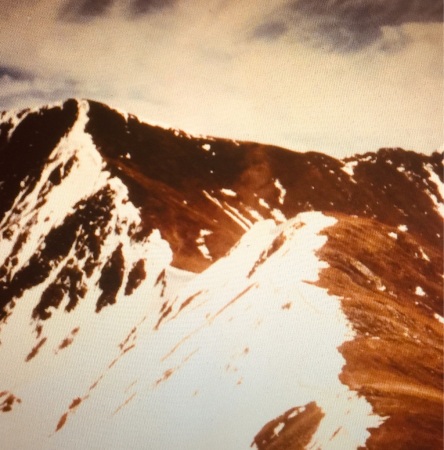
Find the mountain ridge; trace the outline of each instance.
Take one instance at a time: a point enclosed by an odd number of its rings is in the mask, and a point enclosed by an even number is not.
[[[156,422],[162,429],[151,438],[136,416],[148,417],[144,401],[173,402],[173,390],[193,399],[191,375],[203,365],[222,383],[218,388],[209,377],[197,378],[203,400],[186,400],[191,417],[199,407],[223,427],[232,426],[229,407],[222,402],[220,415],[212,410],[211,394],[226,395],[246,414],[251,400],[258,411],[253,424],[235,429],[245,442],[231,441],[234,449],[254,444],[258,448],[434,448],[442,442],[442,402],[442,296],[443,194],[442,154],[423,155],[400,149],[384,149],[339,160],[317,152],[299,153],[272,146],[188,134],[141,123],[135,116],[120,113],[105,105],[91,101],[71,99],[57,106],[0,115],[0,360],[10,366],[0,386],[0,403],[11,431],[0,431],[11,443],[27,441],[19,435],[19,427],[31,419],[37,405],[44,401],[55,410],[51,417],[38,419],[44,433],[31,433],[42,448],[66,447],[71,436],[92,432],[87,448],[108,433],[120,442],[109,426],[117,420],[124,436],[138,435],[138,448],[147,440],[164,448],[177,448],[178,441],[197,449],[198,435],[213,448],[210,431],[197,427],[197,434],[183,429],[175,441],[165,434],[170,422]],[[361,427],[354,432],[344,415],[342,425],[334,419],[322,383],[311,389],[293,389],[282,380],[291,374],[304,381],[317,364],[301,372],[289,362],[302,351],[296,343],[304,339],[290,323],[306,331],[313,354],[303,353],[309,362],[317,357],[339,362],[328,380],[347,409],[347,394]],[[260,392],[251,373],[263,368],[261,350],[275,343],[268,356],[277,382],[272,386],[264,374],[257,379],[279,398],[293,398],[275,405],[269,400],[252,399]],[[103,406],[104,425],[93,428],[75,417],[91,418],[99,404]],[[49,395],[53,383],[59,387],[60,402],[40,397],[29,388],[34,385]],[[331,328],[333,346],[322,342],[322,330],[313,318],[317,316],[325,328]],[[58,377],[65,364],[73,375],[62,392]],[[314,264],[310,277],[305,274],[304,259]],[[86,368],[82,380],[76,362],[79,357]],[[252,328],[247,334],[241,320],[251,320]],[[143,386],[142,393],[129,387],[133,381]],[[241,370],[233,361],[252,361]],[[250,394],[234,395],[233,385]],[[180,416],[170,413],[174,424],[180,425]],[[116,398],[108,393],[114,382]],[[280,327],[289,334],[275,335]],[[226,334],[228,342],[214,338]],[[134,430],[132,419],[143,428]],[[130,375],[121,378],[124,366]],[[322,356],[323,344],[330,353]]]

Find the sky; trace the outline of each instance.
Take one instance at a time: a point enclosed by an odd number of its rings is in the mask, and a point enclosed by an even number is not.
[[[444,148],[443,4],[440,0],[132,0],[0,0],[0,110],[39,106],[73,97],[94,99],[139,116],[146,122],[180,128],[188,132],[273,144],[299,151],[315,150],[339,157],[376,150],[381,147],[401,147],[427,153]]]

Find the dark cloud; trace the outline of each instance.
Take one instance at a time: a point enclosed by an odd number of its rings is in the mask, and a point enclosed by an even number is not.
[[[443,2],[439,0],[334,0],[320,2],[313,0],[297,0],[292,2],[291,6],[294,10],[315,18],[330,17],[347,24],[352,28],[358,29],[361,25],[367,26],[371,24],[374,26],[395,26],[413,22],[443,22]]]
[[[288,29],[287,25],[281,21],[274,21],[266,23],[268,22],[263,23],[257,27],[254,31],[253,36],[255,38],[269,40],[273,40],[277,39],[286,33]]]
[[[32,79],[32,76],[31,76],[27,73],[18,69],[13,68],[6,66],[1,66],[0,64],[0,80],[3,79],[7,79],[16,81],[20,81],[28,79]]]
[[[63,19],[67,20],[82,21],[87,21],[103,15],[107,12],[111,5],[113,4],[114,0],[68,0],[65,4],[60,11],[60,15]]]
[[[322,1],[314,0],[291,0],[282,13],[283,18],[302,41],[334,51],[349,52],[358,51],[379,41],[381,50],[387,51],[396,49],[406,44],[407,40],[402,33],[394,33],[390,41],[384,41],[383,27],[398,27],[407,23],[439,23],[443,21],[443,0],[326,0]],[[268,24],[263,24],[257,29],[265,30],[276,21]]]
[[[129,7],[131,14],[136,16],[138,15],[155,13],[159,11],[163,10],[172,6],[176,3],[176,0],[132,0]]]
[[[177,0],[66,0],[60,11],[60,17],[65,20],[72,21],[88,21],[101,16],[105,15],[113,4],[122,4],[122,9],[127,12],[130,17],[135,18],[141,15],[152,14],[168,8],[174,5]]]

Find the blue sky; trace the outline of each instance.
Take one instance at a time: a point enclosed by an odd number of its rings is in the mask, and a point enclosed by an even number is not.
[[[148,121],[182,128],[189,132],[271,143],[302,151],[316,150],[339,156],[374,150],[384,146],[398,146],[428,153],[443,145],[443,5],[441,0],[327,0],[322,2],[311,0],[239,1],[227,0],[32,0],[0,0],[0,110],[40,105],[72,97],[92,98],[141,116]]]

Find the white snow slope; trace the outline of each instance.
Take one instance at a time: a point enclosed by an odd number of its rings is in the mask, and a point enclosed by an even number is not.
[[[378,426],[383,419],[373,414],[370,404],[340,383],[338,376],[345,361],[336,348],[353,335],[337,299],[312,284],[325,264],[317,259],[314,252],[326,242],[319,232],[336,221],[317,212],[302,214],[278,226],[271,220],[256,223],[229,254],[197,276],[169,267],[171,254],[167,244],[155,233],[143,244],[146,260],[152,262],[141,286],[129,297],[119,292],[115,304],[95,315],[94,308],[99,288],[92,286],[78,307],[70,313],[58,310],[45,322],[42,337],[47,337],[36,356],[25,362],[36,333],[29,317],[43,289],[42,284],[25,293],[2,331],[0,387],[22,400],[0,421],[0,440],[4,449],[123,449],[249,449],[255,435],[265,423],[293,407],[315,401],[326,414],[307,448],[350,449],[364,444],[368,436],[367,428]],[[61,345],[64,339],[72,340],[68,346]],[[165,276],[158,277],[165,268]]]

